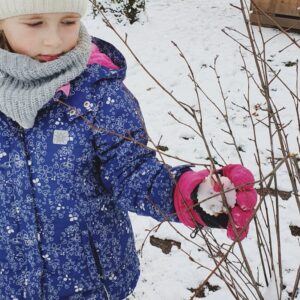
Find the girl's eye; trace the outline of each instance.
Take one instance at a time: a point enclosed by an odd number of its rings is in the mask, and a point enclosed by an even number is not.
[[[38,22],[38,23],[27,24],[28,26],[33,27],[37,26],[42,24],[42,22]]]
[[[25,24],[31,27],[35,27],[40,25],[44,23],[42,22],[36,22],[38,23]],[[63,24],[69,26],[67,25],[72,25],[76,24],[76,21],[66,21],[61,23]]]
[[[65,21],[67,22],[63,22],[63,24],[68,25],[73,25],[77,22],[75,21]]]

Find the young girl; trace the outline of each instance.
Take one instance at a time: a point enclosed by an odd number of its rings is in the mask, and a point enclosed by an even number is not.
[[[121,53],[110,44],[95,37],[90,37],[80,20],[86,11],[88,0],[0,0],[0,210],[0,300],[17,299],[123,299],[133,291],[139,276],[139,266],[128,210],[160,220],[181,221],[192,228],[206,226],[227,228],[228,236],[234,239],[238,233],[241,240],[246,234],[256,200],[252,174],[240,165],[227,165],[217,173],[229,178],[237,188],[236,204],[231,210],[231,222],[225,214],[218,217],[211,216],[198,206],[193,205],[197,202],[197,191],[201,189],[201,183],[209,175],[208,171],[193,172],[188,165],[174,168],[158,163],[154,152],[146,148],[147,136],[138,103],[123,83],[126,70],[125,60]],[[216,181],[213,190],[220,190]]]

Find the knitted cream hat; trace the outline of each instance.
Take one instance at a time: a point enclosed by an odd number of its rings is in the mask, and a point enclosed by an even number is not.
[[[0,20],[16,16],[30,14],[53,13],[71,12],[78,13],[82,16],[86,13],[87,8],[88,0],[0,0]]]

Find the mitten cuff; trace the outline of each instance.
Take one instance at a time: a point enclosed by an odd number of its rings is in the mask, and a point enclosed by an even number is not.
[[[175,208],[178,218],[181,222],[187,226],[194,228],[196,227],[197,223],[203,226],[207,226],[200,217],[194,210],[193,207],[194,203],[192,199],[191,200],[191,195],[193,191],[209,174],[209,170],[205,170],[197,172],[192,171],[188,171],[184,173],[180,176],[174,191],[174,204]]]

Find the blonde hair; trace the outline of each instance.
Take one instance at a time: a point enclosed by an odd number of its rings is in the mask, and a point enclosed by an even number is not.
[[[3,30],[0,29],[0,49],[4,49],[5,50],[10,51],[12,50],[7,40]]]

